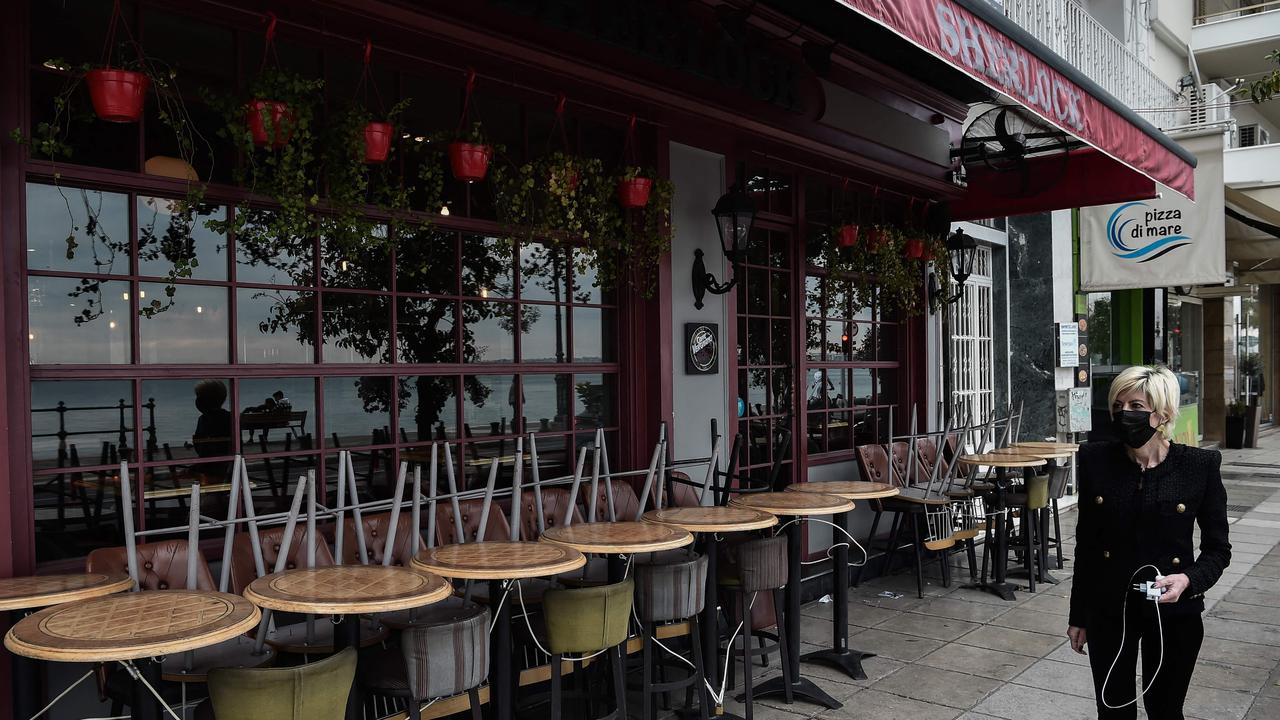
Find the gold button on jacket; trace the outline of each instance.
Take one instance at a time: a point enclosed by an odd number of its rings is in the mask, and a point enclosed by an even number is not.
[[[1099,505],[1103,503],[1103,497],[1101,496],[1097,496],[1096,495],[1094,503]]]
[[[1185,513],[1186,509],[1186,504],[1178,503],[1175,508],[1177,513]]]
[[[1102,554],[1104,558],[1110,558],[1110,552],[1108,551],[1104,551]]]
[[[1179,557],[1176,557],[1172,558],[1172,565],[1175,566],[1180,566],[1181,562],[1180,558]]]

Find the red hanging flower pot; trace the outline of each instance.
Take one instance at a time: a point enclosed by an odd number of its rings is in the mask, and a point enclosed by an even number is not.
[[[84,76],[95,112],[101,119],[112,122],[137,122],[141,117],[150,80],[145,74],[135,71],[107,68],[89,70]]]
[[[846,224],[837,228],[837,236],[838,244],[842,247],[852,247],[856,245],[859,237],[859,226],[856,224]]]
[[[486,175],[492,153],[492,148],[488,145],[455,141],[449,145],[448,152],[452,174],[458,180],[470,183],[483,179]]]
[[[878,248],[883,242],[885,237],[883,231],[879,228],[873,226],[866,231],[865,236],[865,241],[868,248],[873,250]]]
[[[652,180],[644,177],[636,177],[625,179],[620,179],[617,188],[618,199],[623,208],[640,208],[647,205],[652,187]]]
[[[287,145],[293,133],[296,118],[288,104],[279,101],[256,99],[247,103],[245,121],[251,133],[254,144],[258,146],[272,145],[276,149]]]
[[[394,132],[394,125],[384,122],[370,122],[365,125],[364,129],[365,163],[384,163],[388,156]]]
[[[923,240],[913,238],[907,240],[905,246],[905,254],[908,259],[919,260],[925,258],[925,246]]]

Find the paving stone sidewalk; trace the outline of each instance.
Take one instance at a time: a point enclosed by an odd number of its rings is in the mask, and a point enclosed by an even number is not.
[[[1019,592],[1014,603],[959,586],[968,576],[967,567],[957,559],[951,588],[941,587],[934,562],[924,600],[916,598],[914,576],[908,573],[872,580],[850,591],[850,647],[879,654],[863,663],[870,679],[857,682],[834,670],[806,663],[804,673],[845,704],[832,712],[803,702],[788,705],[771,698],[757,703],[755,715],[763,720],[794,720],[798,717],[933,720],[1037,719],[1069,720],[1097,717],[1087,659],[1072,652],[1065,637],[1076,518],[1075,508],[1062,515],[1066,568],[1053,573],[1064,581],[1031,594]],[[1232,564],[1218,585],[1207,594],[1206,637],[1185,706],[1187,717],[1203,720],[1280,719],[1280,519],[1280,433],[1264,439],[1264,449],[1224,452],[1224,477],[1231,511]],[[808,604],[802,628],[803,653],[830,645],[831,604]],[[742,707],[729,700],[725,709],[741,714]],[[897,599],[879,597],[885,591],[903,594]],[[776,666],[760,674],[776,674]]]

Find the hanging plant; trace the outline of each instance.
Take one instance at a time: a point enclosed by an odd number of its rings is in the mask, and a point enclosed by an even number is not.
[[[322,233],[345,256],[354,257],[358,252],[374,250],[377,245],[391,243],[390,234],[374,232],[379,223],[369,219],[367,211],[373,205],[384,211],[409,209],[407,196],[394,191],[399,185],[394,170],[380,172],[379,164],[366,163],[367,151],[366,132],[371,120],[370,112],[357,106],[338,114],[326,130],[322,151],[322,158],[326,183],[325,214],[321,222]],[[397,118],[410,103],[407,99],[396,104],[387,114],[388,118]]]
[[[209,142],[197,131],[177,82],[178,74],[163,61],[148,56],[133,36],[121,9],[121,2],[115,0],[99,63],[84,63],[75,69],[61,59],[45,60],[44,65],[70,74],[70,80],[54,98],[52,119],[37,124],[29,137],[16,128],[10,136],[33,155],[54,162],[73,159],[73,147],[68,139],[73,125],[89,115],[75,106],[83,80],[95,117],[106,122],[127,123],[140,121],[150,89],[154,90],[156,115],[160,124],[172,133],[180,164],[185,167],[186,191],[182,199],[170,202],[171,220],[162,238],[141,230],[138,239],[138,255],[145,257],[149,251],[171,263],[165,279],[164,300],[156,299],[139,307],[139,315],[149,318],[172,307],[178,278],[190,278],[197,263],[191,232],[196,217],[204,210],[205,185],[194,168],[199,164],[211,174],[214,155]],[[96,267],[119,251],[127,250],[128,240],[108,238],[98,217],[99,208],[85,199],[83,203],[86,218],[82,227],[72,209],[72,200],[60,183],[60,174],[54,171],[54,183],[67,203],[70,226],[67,242],[67,260],[73,260],[77,252],[91,252]],[[72,297],[90,296],[85,303],[92,311],[83,311],[74,319],[79,325],[102,316],[101,282],[86,278],[72,292]],[[76,240],[77,232],[90,239],[89,247],[80,248]],[[126,39],[116,44],[117,33],[122,30]]]
[[[602,269],[600,275],[610,278],[624,279],[646,298],[652,297],[657,285],[658,272],[662,259],[671,249],[671,238],[674,232],[671,220],[671,204],[674,193],[674,185],[670,180],[657,177],[655,173],[650,182],[647,202],[641,207],[626,211],[622,224],[622,244],[612,256],[613,264],[601,261]]]
[[[649,203],[654,181],[639,168],[632,166],[627,168],[617,182],[617,194],[620,205],[625,209],[631,209],[644,208]]]
[[[463,104],[454,136],[448,146],[448,154],[451,171],[455,179],[469,184],[486,178],[495,148],[485,139],[480,121],[470,121],[471,101],[477,78],[475,71],[469,68],[466,74]]]

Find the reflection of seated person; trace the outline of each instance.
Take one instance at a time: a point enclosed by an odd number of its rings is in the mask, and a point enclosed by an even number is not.
[[[231,455],[231,439],[232,425],[230,412],[223,407],[227,397],[227,389],[224,383],[218,380],[202,380],[195,385],[195,405],[200,414],[192,439],[194,450],[199,457],[211,457]]]

